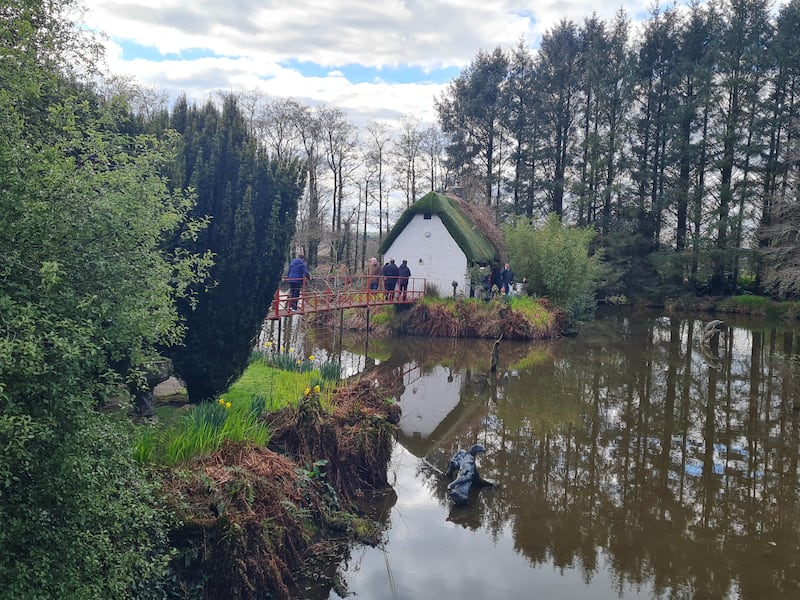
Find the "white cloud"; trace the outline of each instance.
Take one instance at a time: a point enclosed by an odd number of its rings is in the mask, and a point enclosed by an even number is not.
[[[181,92],[201,102],[217,90],[261,90],[274,96],[289,97],[311,104],[323,103],[339,106],[361,118],[413,114],[425,121],[434,121],[434,99],[446,86],[441,82],[393,82],[394,69],[414,68],[423,73],[435,73],[439,69],[467,66],[480,50],[514,46],[522,37],[536,46],[542,34],[566,17],[579,23],[594,12],[609,21],[622,6],[632,21],[647,15],[650,0],[622,0],[621,4],[598,3],[589,0],[307,0],[83,0],[88,10],[86,23],[110,36],[108,60],[112,72],[128,75],[175,95]],[[185,60],[150,60],[144,57],[123,56],[122,47],[114,42],[151,48],[151,56],[202,51],[214,57]],[[378,70],[366,80],[347,80],[354,67]],[[314,66],[313,74],[298,65],[302,63]]]

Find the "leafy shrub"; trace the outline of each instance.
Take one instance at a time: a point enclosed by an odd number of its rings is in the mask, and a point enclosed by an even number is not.
[[[605,270],[598,255],[589,253],[589,246],[595,234],[591,228],[571,228],[563,225],[555,214],[551,214],[544,225],[534,228],[521,219],[503,229],[514,272],[518,278],[526,277],[528,291],[548,298],[553,305],[564,308],[570,317],[579,320],[591,316],[595,303],[595,295],[600,280]]]
[[[168,580],[168,565],[171,555],[167,535],[172,520],[161,507],[159,487],[153,473],[143,469],[132,460],[132,438],[127,430],[104,415],[89,415],[76,430],[66,426],[60,433],[58,443],[47,447],[37,458],[37,468],[25,486],[14,486],[3,492],[3,502],[0,506],[0,577],[3,598],[164,598]]]

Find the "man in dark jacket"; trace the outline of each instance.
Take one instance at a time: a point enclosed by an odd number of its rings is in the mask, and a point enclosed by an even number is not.
[[[407,291],[409,279],[411,272],[407,264],[407,260],[403,259],[398,269],[398,287],[401,300],[405,301],[407,298]]]
[[[290,309],[295,312],[298,308],[298,301],[301,289],[306,279],[310,279],[310,275],[302,253],[298,253],[296,257],[290,263],[287,278],[289,280],[290,292]]]
[[[500,276],[501,280],[503,293],[507,295],[509,293],[514,281],[514,276],[513,272],[510,267],[509,263],[505,263],[502,271]]]
[[[393,300],[395,287],[397,283],[399,270],[393,258],[388,262],[383,269],[384,281],[384,285],[386,293],[386,300]]]

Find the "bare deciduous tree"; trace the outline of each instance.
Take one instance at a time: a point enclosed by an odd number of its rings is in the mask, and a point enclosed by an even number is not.
[[[384,124],[376,121],[369,121],[366,126],[367,138],[367,150],[365,154],[365,163],[368,169],[374,171],[374,176],[377,187],[378,215],[378,236],[381,240],[383,236],[383,212],[384,198],[388,202],[389,187],[388,182],[388,161],[391,138],[388,127]],[[388,231],[388,219],[385,227]]]
[[[416,198],[417,174],[421,152],[421,146],[422,134],[419,129],[419,119],[413,115],[407,115],[402,118],[400,136],[394,149],[395,167],[398,187],[404,192],[407,208]]]

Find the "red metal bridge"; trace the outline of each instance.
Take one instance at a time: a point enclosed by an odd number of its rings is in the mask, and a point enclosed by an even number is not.
[[[386,289],[386,278],[355,275],[338,274],[302,280],[284,278],[276,292],[266,317],[270,321],[297,314],[307,314],[316,312],[350,308],[360,308],[396,304],[412,304],[424,296],[425,278],[408,278],[408,289],[400,289],[396,285],[393,290]],[[295,304],[291,294],[291,287],[293,283],[301,284],[299,296]]]

